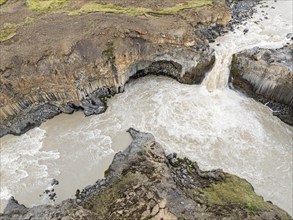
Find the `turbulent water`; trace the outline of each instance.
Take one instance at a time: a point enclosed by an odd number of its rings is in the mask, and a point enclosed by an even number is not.
[[[292,30],[292,1],[280,1],[276,3],[270,2],[277,9],[265,8],[268,18],[256,25],[253,21],[258,21],[264,9],[259,9],[259,13],[252,19],[235,31],[217,39],[212,46],[216,51],[217,60],[214,69],[209,73],[201,86],[180,84],[173,80],[161,77],[146,77],[132,82],[126,86],[126,91],[122,94],[117,95],[108,101],[109,107],[105,114],[85,118],[80,112],[72,115],[60,115],[19,137],[8,135],[1,139],[1,210],[3,210],[6,200],[13,194],[20,202],[30,206],[36,204],[49,203],[47,196],[42,192],[49,188],[53,178],[58,179],[60,183],[55,189],[57,196],[57,202],[69,197],[73,197],[77,188],[82,188],[103,176],[103,172],[107,167],[115,153],[126,148],[132,139],[125,131],[130,127],[145,131],[152,132],[168,152],[177,152],[182,156],[186,156],[197,161],[203,169],[221,168],[225,171],[235,174],[247,179],[254,187],[256,192],[292,214],[292,162],[293,128],[288,126],[272,115],[270,109],[227,88],[227,81],[231,56],[235,52],[256,46],[273,48],[281,46],[286,43],[286,34]],[[243,29],[249,28],[248,34],[244,35]]]

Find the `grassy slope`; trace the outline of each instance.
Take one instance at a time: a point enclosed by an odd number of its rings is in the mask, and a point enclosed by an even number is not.
[[[6,0],[0,0],[0,6],[6,3],[8,1]]]
[[[254,191],[251,185],[245,180],[233,175],[229,175],[229,177],[225,179],[225,181],[221,183],[216,184],[212,184],[212,185],[206,188],[202,189],[202,192],[206,195],[208,200],[208,204],[213,205],[225,206],[228,205],[238,205],[247,209],[251,213],[255,214],[258,211],[266,211],[273,210],[281,215],[283,219],[291,219],[285,212],[274,205],[264,201],[262,197],[257,195]]]
[[[185,4],[177,4],[176,6],[163,9],[159,10],[155,10],[148,8],[144,8],[140,7],[136,8],[130,7],[124,7],[112,4],[107,4],[89,3],[85,4],[81,9],[69,12],[70,15],[80,14],[92,12],[103,12],[107,13],[126,14],[132,16],[137,16],[147,14],[162,14],[160,15],[169,14],[174,14],[182,10],[187,9],[204,6],[206,5],[210,5],[212,4],[212,0],[192,0]]]
[[[42,12],[46,12],[53,11],[60,9],[65,6],[69,2],[66,0],[27,0],[27,5],[30,10],[38,11]]]
[[[67,0],[27,0],[26,4],[29,9],[39,14],[53,13],[60,12],[65,12],[71,15],[86,14],[84,13],[97,12],[110,13],[121,14],[125,14],[131,16],[137,16],[149,14],[165,15],[166,14],[175,14],[182,10],[194,8],[213,4],[212,3],[212,0],[191,0],[185,4],[178,4],[172,7],[167,8],[159,10],[155,10],[150,8],[134,7],[124,7],[112,4],[100,4],[91,2],[84,5],[78,10],[70,11],[66,10],[66,6],[70,2]],[[32,21],[28,22],[26,21],[19,24],[15,24],[5,23],[0,26],[0,42],[6,41],[16,35],[17,29],[32,22]],[[0,0],[0,5],[5,4],[7,0]]]

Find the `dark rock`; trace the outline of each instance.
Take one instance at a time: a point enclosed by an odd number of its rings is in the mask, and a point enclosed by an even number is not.
[[[43,104],[35,107],[30,108],[32,109],[27,109],[23,111],[23,115],[14,118],[9,120],[10,121],[6,124],[0,124],[0,137],[5,135],[8,134],[13,134],[20,135],[33,128],[40,125],[40,124],[48,119],[50,119],[57,115],[61,112],[59,108],[54,105],[50,104]],[[3,122],[2,119],[1,122]]]
[[[293,40],[293,33],[288,33],[286,36],[286,38]]]
[[[285,46],[279,49],[266,49],[254,48],[250,50],[246,50],[234,55],[231,67],[231,73],[230,82],[232,82],[233,87],[241,91],[247,95],[264,104],[265,104],[273,110],[273,114],[289,125],[293,125],[293,89],[292,54],[293,45],[291,43],[289,46]]]
[[[20,215],[24,215],[28,210],[29,209],[24,206],[25,205],[20,205],[17,200],[16,201],[14,197],[11,197],[9,200],[7,205],[5,209],[4,210],[4,214]]]
[[[59,185],[59,181],[55,179],[53,179],[51,185],[51,186],[58,185]]]
[[[56,193],[50,193],[49,196],[50,200],[51,200],[55,201],[56,195]]]
[[[232,7],[232,12],[233,20],[231,21],[231,25],[235,25],[239,24],[252,17],[252,15],[256,12],[256,8],[255,7],[262,1],[258,0],[247,0],[243,1],[239,0],[241,1],[234,1]]]

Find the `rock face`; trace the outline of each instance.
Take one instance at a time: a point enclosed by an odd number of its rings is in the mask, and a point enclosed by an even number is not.
[[[205,72],[213,66],[214,60],[213,51],[206,44],[205,40],[198,36],[194,30],[197,24],[209,25],[214,24],[225,26],[231,18],[229,8],[223,0],[201,7],[196,7],[170,14],[161,15],[149,14],[138,16],[132,16],[128,14],[97,13],[85,13],[78,15],[71,15],[64,13],[50,13],[40,14],[29,11],[23,3],[8,1],[3,7],[2,22],[18,19],[10,13],[18,13],[20,17],[28,14],[35,19],[29,23],[19,25],[14,37],[0,43],[1,56],[0,63],[1,84],[0,107],[1,120],[0,127],[0,136],[10,133],[15,134],[20,134],[61,112],[70,113],[76,110],[83,110],[86,115],[96,114],[106,111],[106,98],[122,91],[126,82],[134,75],[157,74],[169,76],[183,83],[200,83],[204,77]],[[146,1],[143,7],[152,7],[151,1]],[[125,7],[132,2],[128,0],[123,0],[118,3],[126,3]],[[166,6],[162,3],[161,8],[167,7],[174,1],[169,1]]]
[[[258,1],[250,0],[246,1],[226,0],[206,1],[201,7],[189,6],[184,10],[174,11],[179,4],[179,8],[194,1],[188,0],[156,1],[155,5],[153,1],[136,2],[127,0],[94,1],[102,4],[111,3],[109,10],[117,6],[121,12],[117,13],[82,13],[78,15],[71,15],[86,4],[91,12],[90,5],[91,1],[70,1],[62,0],[59,5],[54,1],[47,1],[53,4],[47,8],[40,4],[31,5],[22,1],[6,1],[1,5],[0,26],[0,36],[5,38],[0,38],[0,49],[1,53],[0,66],[0,114],[1,118],[0,127],[0,137],[8,133],[20,134],[50,118],[60,113],[71,113],[76,110],[83,110],[86,115],[103,113],[107,107],[106,102],[107,98],[119,92],[123,92],[125,83],[132,77],[134,78],[148,74],[157,74],[169,76],[183,83],[200,83],[208,70],[212,67],[215,59],[213,51],[206,44],[218,36],[231,19],[231,13],[235,17],[234,21],[242,20],[253,12],[252,8]],[[135,16],[126,11],[128,6],[133,13],[139,7],[156,11],[160,10],[171,11],[164,14],[148,13]],[[63,9],[55,12],[59,6]],[[241,17],[235,15],[241,12]],[[16,31],[11,33],[6,31]]]
[[[69,1],[65,0],[59,1],[48,0],[46,4],[35,4],[29,1],[4,1],[1,6],[0,25],[0,49],[1,53],[0,66],[0,118],[0,137],[6,134],[21,134],[60,113],[71,113],[77,110],[83,110],[86,115],[103,113],[107,109],[106,101],[109,97],[124,90],[124,85],[130,79],[149,74],[165,75],[173,78],[183,83],[201,83],[207,71],[212,68],[215,59],[213,50],[208,47],[208,43],[235,25],[252,15],[254,6],[260,1],[252,0],[243,1],[233,0],[208,0],[197,7],[195,0],[177,0],[139,1],[123,0]],[[111,13],[93,12],[106,3],[102,11]],[[135,14],[143,9],[151,12]],[[184,10],[177,10],[183,6]]]
[[[234,55],[231,67],[231,75],[230,80],[235,88],[243,92],[250,97],[267,105],[274,111],[274,114],[287,124],[293,125],[293,79],[292,58],[293,44],[287,45],[279,49],[268,49],[254,48],[250,50],[246,50]]]
[[[105,173],[106,178],[98,181],[93,185],[85,188],[82,192],[77,191],[76,198],[67,200],[58,205],[52,206],[39,206],[31,208],[27,208],[12,198],[0,218],[1,220],[16,219],[29,219],[33,220],[46,219],[116,219],[163,219],[167,220],[178,219],[292,219],[287,213],[255,194],[251,185],[245,180],[219,170],[201,171],[196,162],[192,162],[186,158],[182,159],[175,154],[166,155],[161,147],[155,140],[153,135],[129,129],[129,132],[133,138],[131,145],[124,151],[116,154],[109,168]]]

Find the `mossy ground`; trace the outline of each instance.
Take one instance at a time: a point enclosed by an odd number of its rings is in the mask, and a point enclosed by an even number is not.
[[[0,0],[0,6],[6,3],[8,0]]]
[[[27,0],[27,5],[30,10],[41,12],[48,12],[60,9],[65,6],[69,2],[66,0]]]
[[[233,204],[245,206],[250,207],[254,207],[260,210],[266,210],[271,208],[270,204],[265,202],[261,197],[255,194],[251,185],[247,182],[235,176],[227,177],[223,182],[217,184],[213,184],[209,187],[203,189],[203,193],[207,196],[209,204],[216,205],[222,205]]]
[[[247,210],[250,214],[255,214],[259,211],[267,211],[274,210],[284,217],[281,219],[290,219],[288,215],[271,203],[265,202],[263,198],[255,193],[251,185],[245,180],[235,176],[231,175],[224,180],[224,181],[210,186],[201,190],[201,192],[206,196],[208,204],[212,206],[214,205],[227,206],[236,206],[241,207]]]
[[[199,7],[212,4],[212,0],[192,0],[184,4],[177,4],[176,6],[158,10],[150,9],[151,8],[136,7],[138,8],[132,7],[125,7],[117,5],[111,4],[100,4],[92,2],[90,3],[85,4],[81,9],[69,12],[70,15],[83,14],[83,13],[96,12],[101,12],[119,14],[126,14],[132,16],[136,16],[150,14],[157,14],[161,15],[168,14],[173,14],[177,13],[182,10],[187,9]]]
[[[18,24],[4,23],[4,24],[0,26],[0,42],[7,40],[13,37],[16,33],[16,31],[19,26]]]
[[[161,9],[156,9],[140,7],[121,6],[116,4],[101,4],[90,1],[82,6],[78,6],[78,8],[73,10],[70,5],[74,4],[74,1],[64,0],[26,0],[26,6],[33,14],[31,16],[35,18],[27,17],[24,22],[17,24],[6,23],[0,26],[0,42],[11,39],[15,35],[18,28],[30,24],[41,16],[45,14],[52,13],[61,13],[59,12],[67,13],[70,15],[84,14],[92,12],[99,12],[119,14],[125,14],[130,16],[153,15],[160,15],[175,14],[185,9],[189,9],[204,6],[212,5],[212,0],[190,0],[183,4],[178,4],[174,6]],[[108,57],[112,56],[111,49],[104,51],[104,55]],[[0,0],[0,5],[6,4],[7,0]]]
[[[17,29],[25,25],[27,25],[31,24],[34,20],[34,18],[30,17],[26,17],[24,21],[24,22],[18,24],[10,23],[5,23],[2,25],[0,25],[0,42],[2,42],[6,40],[11,39],[14,35],[15,37],[16,33]]]
[[[104,56],[109,60],[113,60],[114,58],[114,51],[113,42],[109,42],[106,44],[107,48],[107,49],[102,52],[103,57]]]
[[[105,190],[99,193],[88,202],[84,204],[85,208],[95,212],[96,213],[101,217],[106,215],[107,214],[111,213],[111,204],[114,204],[121,196],[126,190],[128,188],[130,188],[143,180],[146,177],[141,174],[136,173],[136,174],[129,172],[124,176]]]

